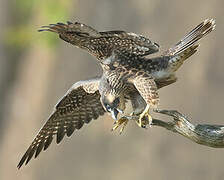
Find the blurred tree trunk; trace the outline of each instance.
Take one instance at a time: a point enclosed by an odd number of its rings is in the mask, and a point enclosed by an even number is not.
[[[39,121],[39,115],[43,113],[44,106],[44,99],[46,98],[47,90],[48,85],[50,81],[50,74],[54,67],[53,54],[49,50],[39,46],[34,46],[24,55],[24,59],[19,65],[19,71],[16,82],[10,93],[9,102],[8,107],[9,107],[7,119],[9,121],[7,129],[10,136],[4,137],[2,145],[4,147],[1,153],[3,162],[14,162],[11,164],[2,164],[0,173],[3,179],[13,179],[14,175],[10,178],[10,172],[12,169],[16,170],[17,163],[9,159],[19,160],[29,144],[24,143],[32,140],[30,138],[34,131],[32,127],[35,127],[35,123]],[[32,174],[34,173],[28,169],[27,173],[22,173],[23,175],[22,179],[33,179]],[[13,121],[19,121],[20,126],[14,126]],[[18,142],[16,141],[21,141],[20,147],[15,147],[19,144],[13,142]],[[7,157],[6,155],[10,154],[13,156]],[[25,136],[28,139],[24,139]]]
[[[8,91],[12,84],[15,78],[15,74],[18,61],[14,61],[14,58],[17,53],[18,56],[17,52],[13,51],[9,52],[11,51],[5,46],[4,41],[4,29],[12,22],[11,19],[11,15],[9,11],[6,10],[9,8],[9,2],[7,1],[3,1],[1,2],[0,11],[0,28],[1,26],[0,30],[0,97],[1,101],[0,106],[0,130],[1,128],[0,135],[0,143],[4,135],[4,125],[6,124],[4,120],[4,113],[7,112],[6,106],[7,102],[7,96],[9,91]]]
[[[0,126],[1,130],[3,129],[7,130],[7,136],[3,136],[2,139],[1,157],[0,170],[0,179],[15,179],[15,174],[10,172],[16,171],[16,166],[29,144],[27,142],[31,141],[30,137],[35,136],[34,131],[35,123],[42,124],[43,122],[39,123],[41,114],[43,114],[49,85],[55,68],[55,54],[53,50],[55,48],[47,48],[50,46],[45,42],[41,43],[38,38],[33,37],[33,33],[37,34],[36,28],[35,30],[33,25],[44,23],[39,19],[43,19],[43,14],[49,18],[53,13],[54,18],[62,19],[67,14],[66,6],[69,1],[61,2],[48,1],[30,2],[23,0],[18,4],[14,2],[9,3],[11,8],[10,14],[13,18],[11,28],[12,31],[10,35],[10,30],[6,29],[6,33],[9,33],[6,44],[11,40],[14,42],[8,50],[11,54],[11,59],[7,59],[7,61],[0,62],[0,66],[5,63],[3,67],[8,69],[2,69],[1,73],[8,73],[1,77],[9,77],[7,78],[0,78],[0,86],[3,91],[0,95],[1,101],[3,97],[6,103],[2,103],[0,109],[6,112],[2,120],[6,122],[4,128]],[[34,179],[35,172],[27,167],[26,172],[21,173],[17,179]],[[15,120],[19,125],[15,126]],[[1,162],[9,162],[6,164]],[[32,28],[31,32],[28,31]]]

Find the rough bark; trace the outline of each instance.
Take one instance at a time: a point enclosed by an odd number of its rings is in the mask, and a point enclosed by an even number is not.
[[[170,116],[173,118],[173,121],[165,122],[161,120],[157,119],[153,119],[152,124],[152,126],[157,126],[162,127],[168,130],[179,134],[191,140],[192,141],[202,145],[209,146],[215,148],[223,148],[224,146],[224,125],[201,124],[193,125],[186,116],[182,114],[175,110],[156,110],[155,112]]]

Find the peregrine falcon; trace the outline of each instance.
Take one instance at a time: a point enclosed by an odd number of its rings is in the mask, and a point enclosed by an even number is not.
[[[157,57],[151,58],[147,58],[144,56],[154,53],[158,51],[159,45],[142,36],[132,33],[127,33],[123,31],[119,31],[99,32],[89,26],[79,23],[74,23],[69,22],[66,24],[60,23],[42,27],[41,31],[50,31],[58,33],[60,38],[78,47],[88,51],[98,59],[103,70],[103,73],[101,77],[75,83],[58,103],[55,107],[53,112],[32,142],[20,161],[17,167],[20,168],[24,163],[27,164],[33,156],[36,158],[42,150],[46,150],[52,142],[54,136],[56,136],[56,142],[59,144],[65,135],[70,136],[76,130],[80,129],[85,123],[89,123],[92,119],[96,119],[108,111],[116,121],[112,131],[122,126],[120,132],[122,132],[130,117],[136,116],[138,120],[136,122],[139,126],[144,128],[151,123],[152,118],[148,111],[157,107],[159,100],[158,89],[173,83],[177,80],[175,73],[183,63],[183,62],[197,51],[198,46],[197,42],[215,28],[215,21],[212,19],[207,19],[201,23],[181,39],[178,43]],[[118,120],[118,114],[124,112],[127,100],[131,102],[133,111],[130,115],[123,115]]]

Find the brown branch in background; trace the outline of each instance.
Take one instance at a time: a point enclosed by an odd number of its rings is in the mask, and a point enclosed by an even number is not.
[[[157,126],[162,127],[168,130],[179,134],[199,144],[216,148],[224,148],[224,126],[220,125],[200,124],[194,125],[189,121],[187,117],[177,111],[173,110],[156,110],[155,112],[159,113],[173,117],[173,121],[165,122],[161,120],[155,119],[153,119],[152,124],[153,126]]]

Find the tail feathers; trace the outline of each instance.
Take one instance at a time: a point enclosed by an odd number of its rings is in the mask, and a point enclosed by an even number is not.
[[[189,47],[180,53],[178,53],[179,58],[183,61],[184,61],[194,54],[196,51],[197,53],[197,49],[199,46],[199,44],[195,44],[197,45],[193,45]]]
[[[162,54],[165,56],[173,56],[182,54],[182,53],[186,55],[185,58],[186,59],[196,52],[196,47],[197,49],[198,45],[195,45],[201,38],[205,36],[209,33],[215,29],[215,20],[213,19],[207,19],[201,23],[190,32],[186,35],[175,45],[165,52]],[[187,55],[188,53],[189,51],[189,55]]]

